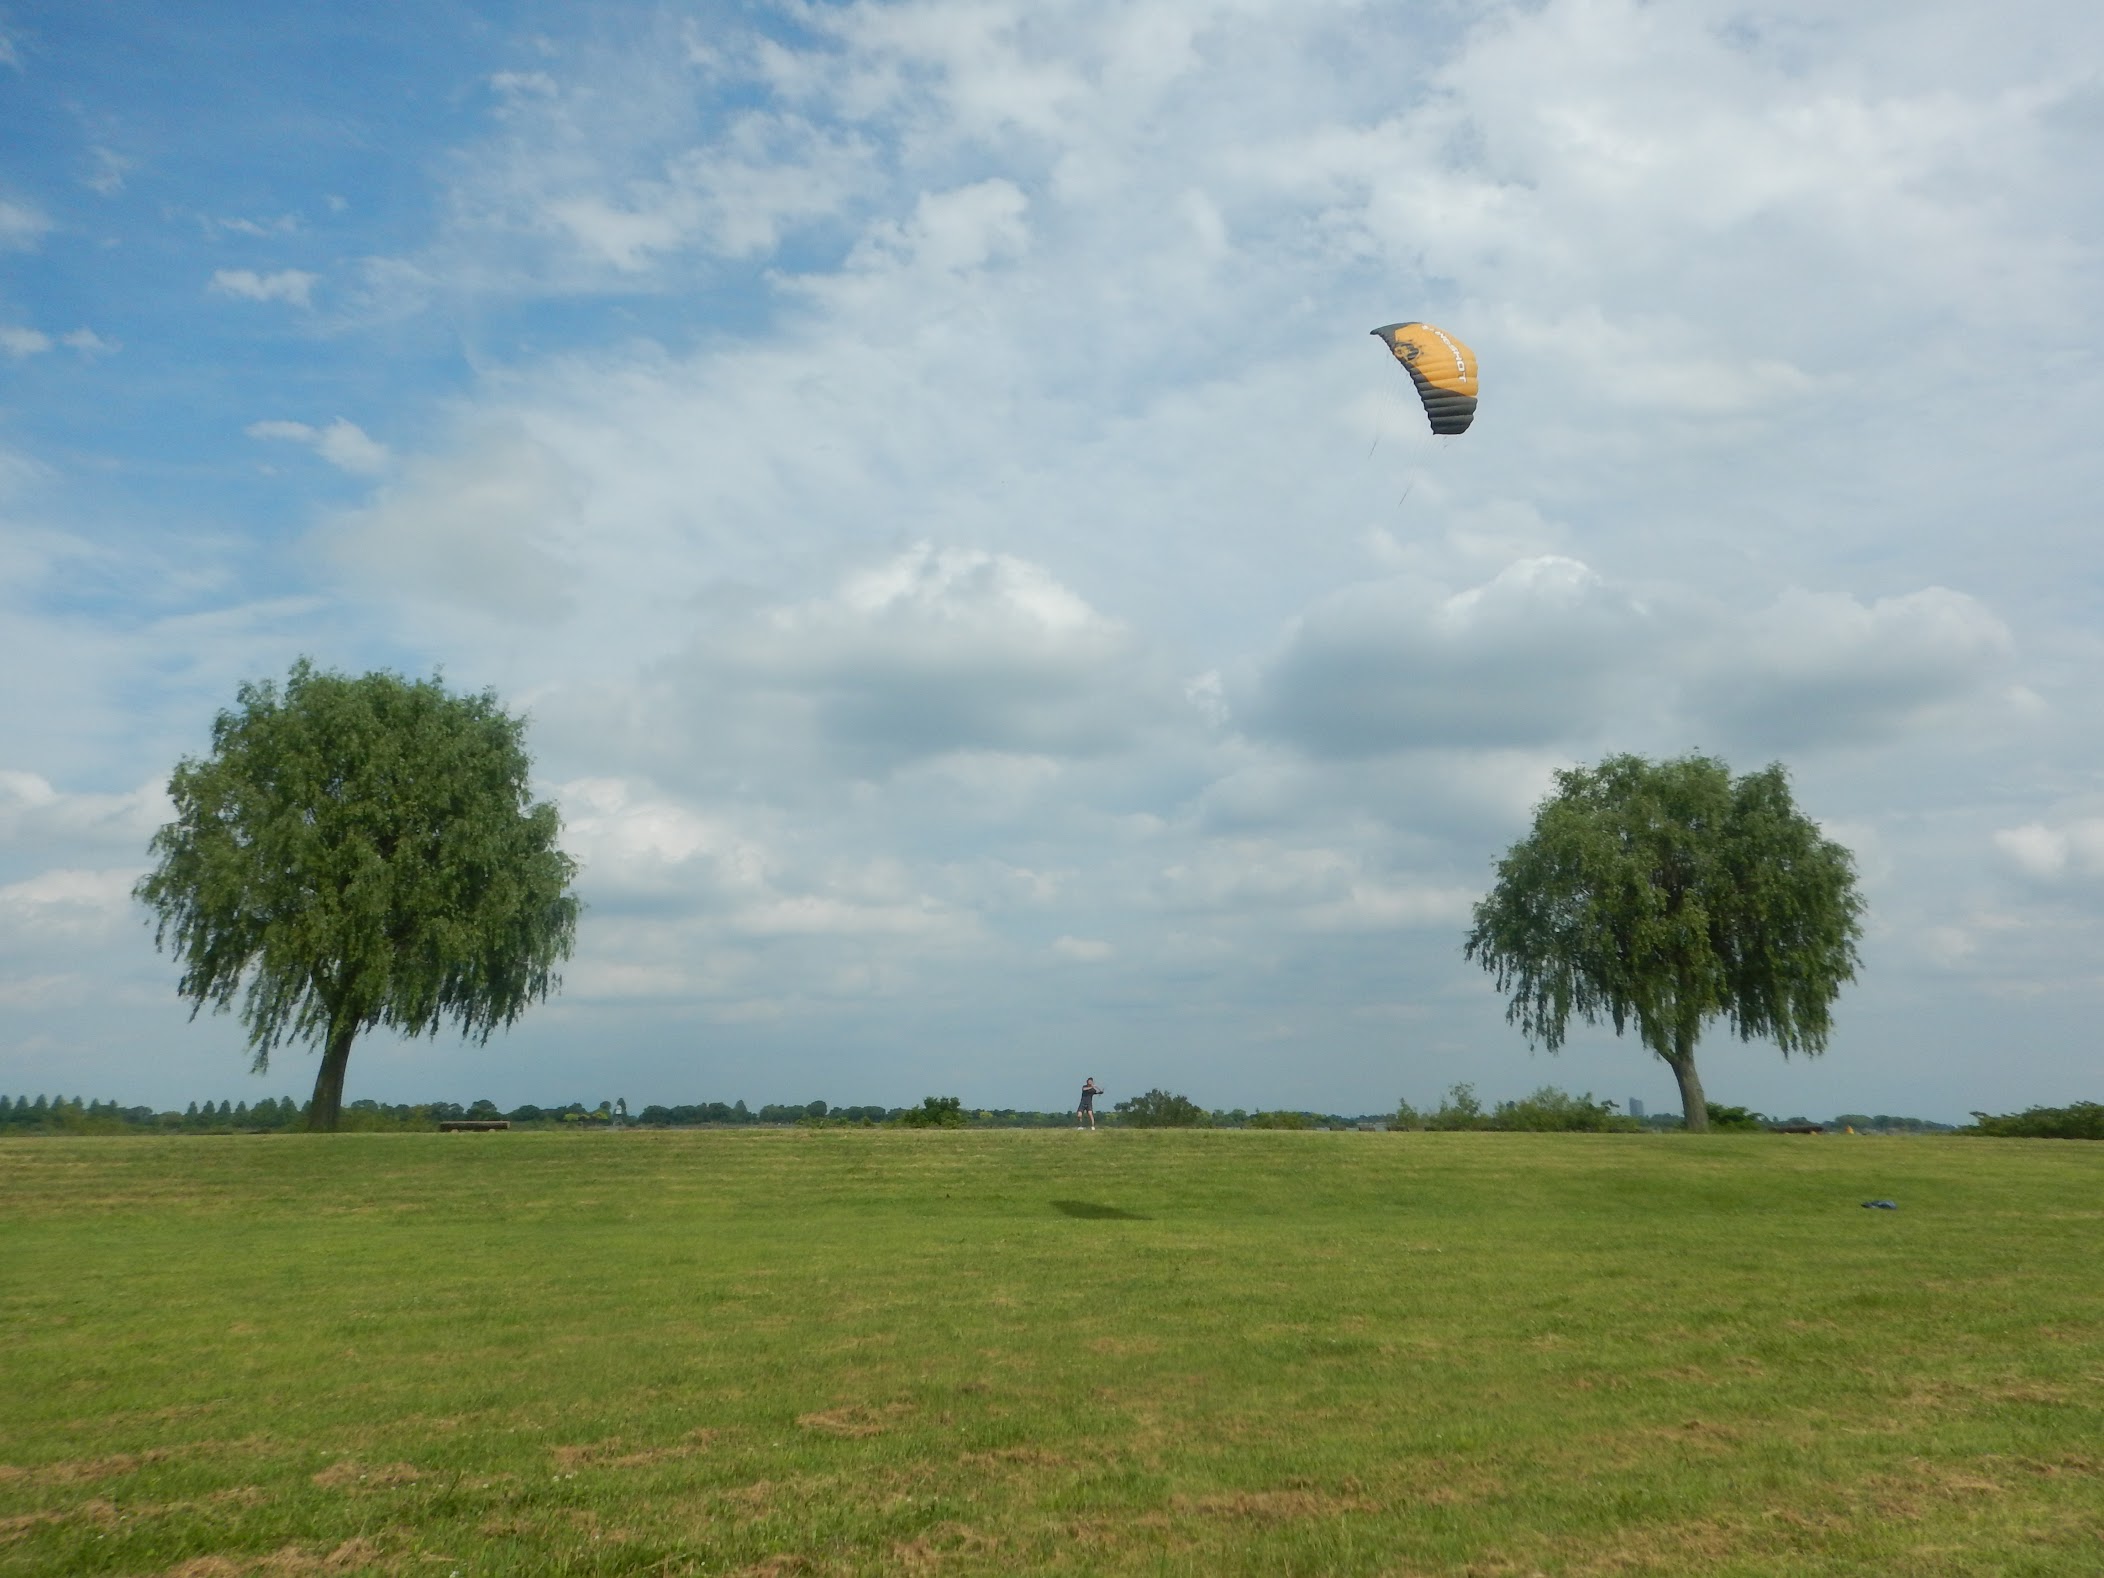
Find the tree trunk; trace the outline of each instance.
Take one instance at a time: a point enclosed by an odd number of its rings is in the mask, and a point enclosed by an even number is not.
[[[309,1132],[334,1132],[339,1126],[343,1087],[351,1046],[358,1029],[357,1021],[332,1024],[314,1088],[307,1125]]]
[[[1675,1054],[1666,1058],[1676,1077],[1681,1095],[1685,1127],[1689,1132],[1708,1132],[1706,1100],[1694,1058],[1695,1035],[1691,1030],[1677,1033]]]

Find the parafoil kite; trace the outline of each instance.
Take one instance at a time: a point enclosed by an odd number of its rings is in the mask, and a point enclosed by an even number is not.
[[[1477,406],[1478,372],[1475,353],[1458,339],[1431,324],[1408,322],[1383,326],[1370,332],[1382,339],[1413,380],[1434,434],[1447,435],[1462,434],[1470,427]]]

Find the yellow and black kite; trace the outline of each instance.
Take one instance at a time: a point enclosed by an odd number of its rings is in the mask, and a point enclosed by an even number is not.
[[[1464,433],[1471,425],[1477,405],[1478,374],[1476,354],[1464,343],[1435,326],[1415,321],[1384,326],[1370,332],[1382,339],[1413,380],[1434,434],[1447,435]]]

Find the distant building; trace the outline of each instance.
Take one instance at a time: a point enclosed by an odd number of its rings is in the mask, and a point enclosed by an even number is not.
[[[1633,1118],[1643,1118],[1646,1114],[1643,1101],[1638,1098],[1629,1098],[1627,1102],[1627,1114]]]

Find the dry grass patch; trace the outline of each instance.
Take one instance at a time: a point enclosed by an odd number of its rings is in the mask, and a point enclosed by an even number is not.
[[[347,1492],[363,1492],[395,1489],[418,1482],[424,1475],[415,1465],[403,1462],[372,1466],[347,1457],[311,1476],[311,1482],[319,1488]]]
[[[681,1441],[664,1446],[628,1448],[619,1436],[595,1443],[553,1446],[550,1450],[554,1465],[559,1472],[573,1473],[583,1469],[634,1469],[691,1458],[704,1451],[716,1432],[703,1428],[692,1431]]]
[[[855,1439],[871,1437],[885,1433],[914,1410],[909,1403],[893,1403],[880,1409],[864,1405],[854,1404],[798,1415],[796,1422],[801,1428],[826,1436]]]
[[[236,1558],[217,1554],[195,1558],[164,1570],[161,1578],[316,1578],[320,1575],[399,1570],[399,1563],[383,1561],[381,1549],[370,1539],[360,1537],[347,1540],[322,1554],[291,1544],[267,1555]]]
[[[1172,1504],[1178,1512],[1213,1519],[1226,1519],[1263,1524],[1277,1524],[1381,1511],[1380,1504],[1361,1495],[1333,1493],[1307,1488],[1291,1487],[1271,1490],[1176,1498]]]

